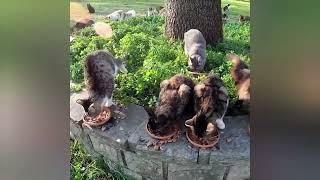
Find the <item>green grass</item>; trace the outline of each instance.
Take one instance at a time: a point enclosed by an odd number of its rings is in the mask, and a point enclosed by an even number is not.
[[[250,3],[249,1],[229,0],[222,0],[222,7],[223,7],[228,4],[231,4],[230,9],[229,7],[230,11],[230,15],[233,16],[244,15],[249,16],[250,14]]]
[[[71,152],[70,171],[72,180],[125,180],[129,178],[121,171],[121,169],[118,171],[110,171],[106,165],[101,162],[100,163],[97,161],[92,159],[90,155],[86,152],[83,146],[77,141],[75,141],[71,140],[70,148]]]
[[[99,180],[106,179],[112,179],[112,174],[105,169],[97,163],[97,161],[92,160],[92,159],[89,154],[88,155],[80,143],[76,141],[71,141],[71,156],[70,167],[71,179],[78,180],[88,180],[101,179]]]
[[[96,10],[96,14],[99,15],[105,15],[117,10],[127,10],[134,9],[137,13],[141,14],[145,14],[146,10],[147,12],[148,7],[163,6],[164,4],[164,0],[110,0],[80,0],[84,5],[89,2]],[[222,7],[229,3],[230,5],[231,3],[230,10],[230,14],[233,15],[249,15],[250,13],[250,1],[248,0],[222,0]],[[77,1],[75,0],[70,0],[73,1]]]

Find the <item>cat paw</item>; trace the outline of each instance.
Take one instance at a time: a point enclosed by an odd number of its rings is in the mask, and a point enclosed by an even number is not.
[[[222,119],[217,119],[216,122],[218,128],[221,129],[225,129],[225,124]]]

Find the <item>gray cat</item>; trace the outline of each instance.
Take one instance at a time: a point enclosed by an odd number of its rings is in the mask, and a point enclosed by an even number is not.
[[[188,57],[188,65],[191,70],[191,71],[200,72],[204,70],[204,68],[206,61],[206,41],[202,34],[199,30],[195,29],[191,29],[184,33],[184,44],[185,53]]]
[[[125,66],[121,60],[114,58],[112,54],[105,51],[99,50],[95,52],[88,55],[85,62],[84,70],[85,82],[89,95],[88,99],[78,99],[77,103],[81,104],[88,115],[93,117],[99,114],[104,106],[108,107],[112,106],[112,94],[114,87],[114,77],[118,74],[118,70],[124,73],[128,72]]]

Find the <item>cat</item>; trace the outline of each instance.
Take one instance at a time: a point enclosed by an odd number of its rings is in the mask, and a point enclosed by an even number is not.
[[[191,102],[193,94],[192,95],[192,90],[194,87],[193,81],[189,78],[179,74],[177,74],[169,79],[162,81],[160,85],[159,102],[155,110],[155,120],[154,118],[155,124],[159,124],[159,128],[164,127],[177,121],[180,116],[184,114],[187,108],[192,102]]]
[[[225,124],[223,120],[229,104],[228,92],[224,85],[223,81],[215,75],[211,75],[206,78],[202,83],[197,84],[194,88],[194,98],[195,102],[194,107],[195,111],[198,112],[204,113],[204,117],[199,115],[195,116],[194,121],[199,121],[198,124],[201,124],[200,121],[207,121],[206,124],[210,122],[215,122],[220,130],[225,128]],[[204,132],[205,129],[200,128],[204,126],[198,126],[200,127],[195,126],[196,132]],[[196,130],[199,129],[201,130]]]
[[[127,70],[124,63],[121,60],[114,58],[112,54],[106,51],[99,50],[88,55],[85,61],[84,72],[86,87],[90,96],[86,99],[78,99],[76,102],[82,105],[87,115],[93,117],[99,114],[104,106],[109,107],[113,105],[112,98],[112,94],[114,87],[114,79],[117,74],[120,71],[126,74]]]
[[[250,101],[250,71],[248,67],[240,58],[240,57],[234,54],[228,54],[227,56],[228,60],[232,62],[233,63],[233,67],[231,70],[231,75],[235,83],[235,84],[237,91],[238,99],[242,101],[246,104],[248,104]]]
[[[185,53],[188,57],[188,65],[191,70],[191,71],[198,72],[203,72],[206,61],[206,41],[202,34],[199,30],[195,29],[191,29],[184,33],[184,45]]]

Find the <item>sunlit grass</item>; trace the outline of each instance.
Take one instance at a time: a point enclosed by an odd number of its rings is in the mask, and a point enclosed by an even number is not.
[[[86,3],[90,3],[94,8],[95,6],[96,14],[99,15],[104,14],[108,14],[114,11],[122,9],[123,10],[127,10],[134,9],[137,13],[141,14],[145,14],[146,10],[147,12],[148,7],[160,6],[164,6],[164,0],[134,0],[136,1],[130,0],[81,0],[81,2],[85,5]],[[250,1],[248,0],[222,0],[222,7],[229,3],[230,5],[231,3],[230,10],[230,14],[233,15],[249,15],[250,13]],[[74,1],[76,0],[72,0],[70,1]]]

